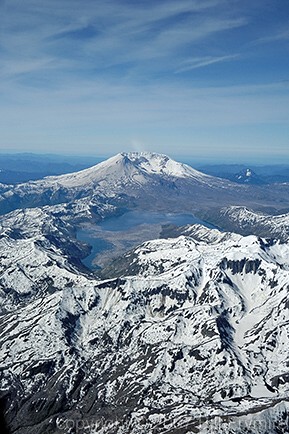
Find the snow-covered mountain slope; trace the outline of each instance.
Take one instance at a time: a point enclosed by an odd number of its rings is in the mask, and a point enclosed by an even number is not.
[[[84,199],[67,204],[20,210],[14,211],[4,216],[0,216],[0,312],[10,310],[22,303],[30,303],[32,298],[44,295],[63,286],[57,281],[65,279],[70,282],[67,273],[81,274],[89,272],[80,261],[90,253],[90,246],[77,239],[77,225],[86,221],[97,221],[115,214],[116,207],[99,202],[98,203],[90,202]]]
[[[114,265],[120,277],[103,281],[79,273],[70,263],[70,258],[54,248],[52,239],[50,247],[32,244],[38,234],[12,240],[6,232],[2,239],[8,254],[2,264],[2,286],[12,298],[23,292],[27,295],[24,303],[14,303],[14,309],[1,315],[1,393],[7,401],[7,421],[15,434],[90,432],[119,434],[218,432],[242,434],[252,425],[256,434],[275,434],[286,431],[288,417],[289,376],[287,350],[289,328],[288,293],[289,271],[289,245],[212,230],[197,225],[186,229],[191,236],[146,242]],[[51,277],[53,289],[43,291],[38,279],[40,275]],[[16,264],[23,278],[13,280],[9,269]],[[32,294],[27,290],[28,280],[35,283],[36,290]],[[13,284],[17,291],[9,290]]]
[[[80,260],[89,253],[89,249],[78,242],[73,235],[73,231],[71,227],[51,212],[39,209],[18,210],[0,219],[0,250],[1,254],[0,269],[0,314],[17,309],[19,305],[25,306],[33,300],[51,293],[71,284],[71,275],[75,276],[84,270]]]
[[[96,196],[109,196],[109,200],[123,197],[127,208],[159,209],[174,212],[181,208],[183,212],[222,206],[235,205],[248,205],[255,202],[256,207],[273,206],[277,208],[289,206],[289,189],[283,186],[282,193],[282,205],[279,197],[268,186],[266,191],[260,187],[241,185],[201,173],[184,164],[179,163],[164,155],[151,153],[121,153],[91,168],[75,173],[53,177],[48,177],[42,180],[29,182],[15,186],[0,188],[0,210],[2,214],[18,208],[34,207],[64,203],[83,198],[94,201]]]
[[[284,213],[276,215],[272,215],[267,213],[257,212],[253,211],[253,210],[243,206],[231,206],[212,211],[207,213],[204,217],[212,221],[217,225],[226,229],[240,233],[244,235],[253,234],[259,235],[259,236],[279,239],[285,242],[289,240],[289,213]]]

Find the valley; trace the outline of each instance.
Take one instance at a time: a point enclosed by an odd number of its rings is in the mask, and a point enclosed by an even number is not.
[[[160,237],[164,225],[170,225],[178,227],[183,225],[196,223],[211,227],[214,227],[189,214],[168,214],[152,212],[129,211],[114,217],[109,217],[96,224],[85,224],[77,232],[77,239],[90,245],[92,248],[90,255],[82,261],[88,268],[97,269],[107,266],[110,262],[143,242]]]

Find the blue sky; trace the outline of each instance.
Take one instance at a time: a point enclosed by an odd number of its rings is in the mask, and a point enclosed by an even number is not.
[[[188,156],[197,160],[281,162],[289,162],[289,0],[148,0],[144,1],[124,0],[0,0],[0,151],[56,152],[65,154],[110,155],[125,150],[147,150],[165,153],[174,156]]]

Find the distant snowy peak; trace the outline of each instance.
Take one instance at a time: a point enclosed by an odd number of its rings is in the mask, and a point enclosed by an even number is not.
[[[261,185],[265,183],[263,179],[252,170],[250,168],[246,168],[234,175],[234,181],[238,183],[251,184]]]

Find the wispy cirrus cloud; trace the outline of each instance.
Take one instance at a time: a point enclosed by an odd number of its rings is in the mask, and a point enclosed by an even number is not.
[[[186,72],[191,70],[208,66],[217,63],[229,61],[234,60],[239,58],[241,56],[238,54],[233,54],[235,55],[220,56],[216,57],[210,56],[200,57],[186,60],[181,66],[180,64],[180,68],[175,71],[175,73],[179,73]]]
[[[272,53],[280,40],[285,41],[289,38],[280,13],[272,26],[268,25],[272,10],[276,9],[275,0],[268,0],[268,12],[261,1],[237,0],[149,0],[143,1],[121,0],[24,0],[10,0],[0,3],[0,85],[1,139],[7,144],[19,143],[59,147],[59,143],[74,144],[80,143],[90,149],[94,141],[106,143],[124,143],[133,137],[137,141],[151,143],[169,143],[181,136],[187,144],[192,140],[197,129],[209,132],[213,128],[226,130],[232,128],[262,129],[263,125],[286,125],[288,114],[288,88],[281,81],[287,69],[285,55],[272,60],[264,42],[271,42]],[[266,22],[259,19],[260,12],[268,15]],[[262,51],[254,42],[263,41]],[[215,141],[215,133],[209,140]]]
[[[281,41],[285,41],[289,40],[289,30],[287,29],[285,29],[263,37],[259,38],[255,41],[253,42],[256,44],[264,44],[268,43]]]
[[[2,44],[4,70],[13,70],[4,64],[11,63],[16,64],[19,59],[19,65],[28,64],[35,65],[35,71],[39,70],[37,59],[47,57],[50,63],[63,67],[63,62],[58,60],[66,59],[66,69],[77,73],[86,69],[96,71],[105,68],[110,68],[114,65],[124,65],[123,71],[119,70],[120,75],[128,72],[131,67],[154,69],[160,71],[168,69],[173,55],[176,61],[182,61],[187,56],[190,45],[221,32],[245,25],[245,19],[232,17],[227,13],[225,18],[222,11],[216,14],[216,8],[224,4],[224,0],[213,0],[199,1],[193,0],[167,1],[159,3],[151,2],[133,4],[114,0],[103,3],[98,1],[83,1],[81,10],[76,0],[55,2],[55,1],[37,3],[33,0],[28,0],[24,4],[15,0],[1,8],[4,18]],[[15,74],[21,73],[21,66],[14,68]],[[162,62],[151,64],[157,58],[161,58]]]

